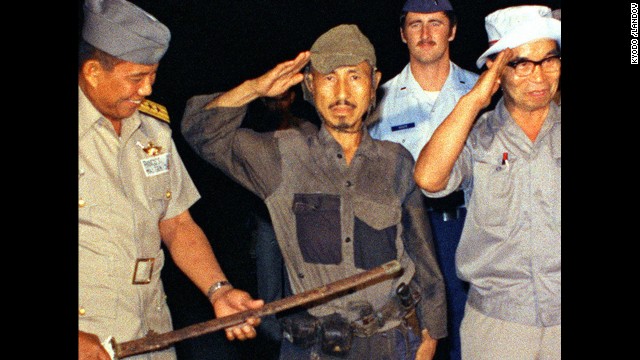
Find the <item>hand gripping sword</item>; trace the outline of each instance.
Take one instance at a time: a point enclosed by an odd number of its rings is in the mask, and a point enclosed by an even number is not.
[[[179,329],[160,334],[150,331],[145,337],[129,341],[118,343],[112,337],[110,344],[114,352],[114,359],[119,360],[134,355],[160,350],[168,347],[177,342],[192,338],[244,323],[247,319],[266,316],[299,306],[314,302],[359,286],[366,286],[385,277],[392,277],[401,270],[400,264],[396,259],[377,267],[319,287],[266,304],[259,309],[250,309],[227,316],[195,324]]]

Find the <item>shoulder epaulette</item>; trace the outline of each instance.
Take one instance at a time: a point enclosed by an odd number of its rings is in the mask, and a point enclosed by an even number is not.
[[[144,113],[163,121],[169,123],[170,121],[169,115],[167,110],[165,106],[161,105],[150,100],[146,99],[141,104],[138,110]]]

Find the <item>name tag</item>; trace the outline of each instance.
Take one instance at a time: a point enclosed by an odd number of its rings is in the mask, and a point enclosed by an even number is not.
[[[158,175],[165,173],[169,171],[169,153],[165,153],[159,155],[148,158],[142,159],[140,160],[144,171],[146,176],[150,177]]]
[[[415,127],[415,123],[411,122],[413,123],[409,123],[393,126],[391,128],[392,132],[393,132],[406,129],[413,128]]]

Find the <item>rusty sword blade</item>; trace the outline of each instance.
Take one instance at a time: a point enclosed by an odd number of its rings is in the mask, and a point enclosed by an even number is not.
[[[260,309],[242,311],[235,314],[195,324],[176,330],[160,334],[151,331],[145,337],[120,343],[112,338],[111,344],[115,352],[115,359],[122,359],[130,356],[163,349],[168,347],[177,342],[192,338],[244,323],[248,318],[257,318],[278,313],[285,310],[315,302],[354,288],[360,286],[366,286],[385,277],[391,277],[400,272],[401,268],[400,264],[396,259],[377,267],[319,287],[266,304]]]

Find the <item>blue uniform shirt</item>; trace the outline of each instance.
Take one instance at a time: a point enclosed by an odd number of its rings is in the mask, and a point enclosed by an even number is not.
[[[450,61],[450,73],[432,107],[427,96],[412,74],[409,64],[397,75],[382,85],[383,97],[380,103],[380,120],[372,125],[369,130],[372,137],[376,139],[393,141],[401,144],[410,151],[415,160],[435,130],[451,111],[462,95],[466,94],[474,85],[479,76],[472,72],[463,69]]]

